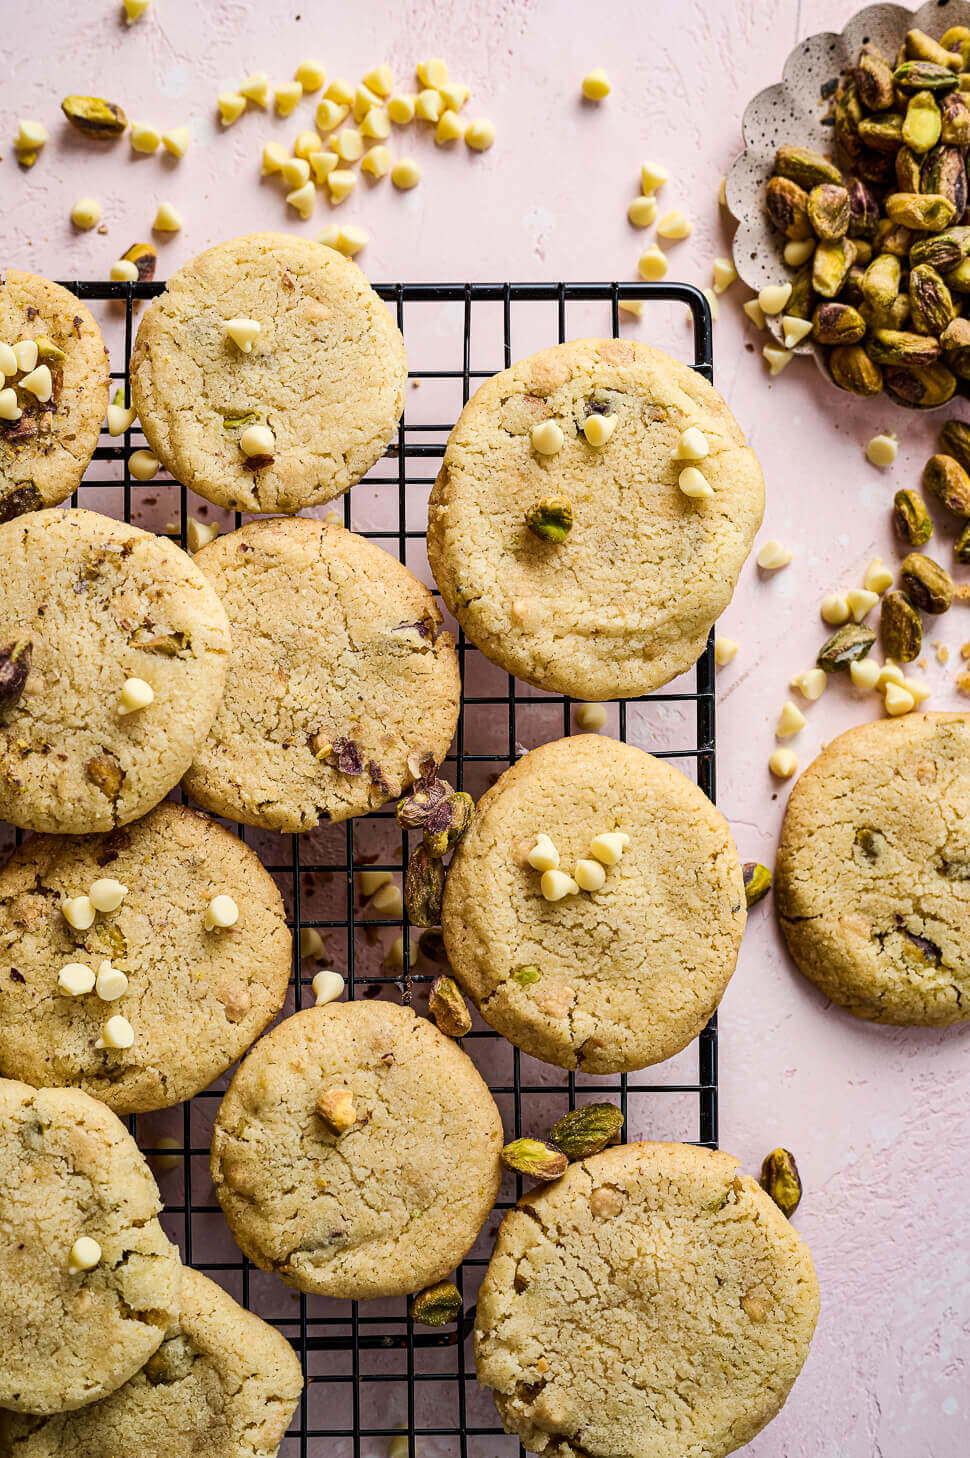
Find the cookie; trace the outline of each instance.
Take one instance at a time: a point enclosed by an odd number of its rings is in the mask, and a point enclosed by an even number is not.
[[[170,279],[165,293],[149,305],[140,323],[131,361],[131,393],[147,440],[159,460],[182,483],[217,505],[249,512],[292,512],[331,500],[357,482],[386,451],[402,411],[407,368],[403,339],[389,312],[358,267],[329,248],[305,238],[263,232],[219,244],[184,265]],[[270,428],[273,439],[269,452],[246,456],[242,443],[245,430],[256,425]],[[227,334],[226,322],[235,318],[255,321],[260,328],[247,353]]]
[[[750,1440],[780,1410],[807,1356],[818,1313],[818,1288],[810,1254],[794,1229],[752,1178],[738,1173],[733,1156],[681,1144],[636,1143],[607,1150],[570,1167],[559,1181],[528,1193],[503,1220],[476,1308],[475,1352],[478,1380],[492,1389],[505,1430],[518,1435],[528,1451],[563,1458],[721,1458]]]
[[[415,1292],[447,1276],[468,1252],[491,1208],[500,1184],[501,1119],[490,1093],[468,1056],[429,1022],[406,1009],[380,1000],[330,1004],[301,1011],[272,1030],[244,1060],[222,1102],[213,1132],[210,1173],[233,1236],[251,1261],[302,1291],[344,1298],[371,1299]]]
[[[190,1454],[204,1454],[206,1458],[275,1458],[304,1386],[300,1362],[289,1343],[278,1331],[238,1305],[223,1289],[188,1267],[182,1275],[181,1311],[177,1322],[147,1365],[114,1394],[77,1412],[58,1414],[44,1419],[0,1414],[0,1451],[8,1458],[107,1458],[111,1455],[136,1455],[140,1458],[186,1458]]]
[[[451,434],[429,507],[428,548],[431,567],[446,604],[474,644],[501,668],[541,688],[589,700],[637,696],[662,685],[697,662],[711,627],[727,604],[762,517],[764,492],[761,470],[723,399],[698,373],[650,346],[632,341],[581,340],[542,351],[485,382],[467,404]],[[710,451],[698,466],[714,492],[708,499],[691,499],[678,488],[678,477],[690,461],[675,458],[681,435],[689,426],[701,429]],[[526,523],[532,509],[549,498],[567,502],[572,524],[564,540],[540,539]],[[583,430],[588,419],[603,413],[615,424],[601,446],[590,445]],[[534,426],[556,426],[561,447],[544,455],[532,441]]]
[[[200,749],[184,782],[188,794],[207,809],[241,822],[285,831],[306,831],[322,820],[340,821],[378,807],[410,785],[428,758],[440,764],[451,742],[458,719],[460,684],[457,655],[430,593],[395,557],[339,526],[302,518],[252,523],[204,548],[194,559],[226,607],[233,637],[233,655],[225,696],[208,739]]]
[[[159,1109],[192,1097],[235,1062],[282,1007],[290,974],[292,947],[280,891],[253,851],[211,819],[184,806],[165,801],[142,820],[94,837],[34,836],[17,849],[0,875],[0,1071],[36,1086],[78,1085],[120,1114]],[[61,908],[105,879],[118,883],[125,895],[116,909],[96,913],[90,926],[72,927]],[[98,1047],[108,1018],[123,1015],[134,1032],[130,1048]],[[232,926],[207,928],[206,911],[215,896],[231,896],[239,916]],[[103,976],[87,994],[73,995],[62,984],[62,968],[72,965]],[[100,898],[107,904],[121,894],[117,887]],[[112,996],[104,1001],[95,987]]]
[[[23,343],[26,347],[14,373],[5,376],[0,362],[0,390],[13,391],[12,412],[20,411],[17,419],[0,418],[0,523],[26,512],[57,505],[76,490],[95,450],[108,404],[109,382],[108,357],[101,331],[87,308],[68,290],[42,277],[14,270],[0,271],[0,353]],[[23,388],[24,379],[37,388]]]
[[[178,1315],[181,1268],[177,1248],[166,1239],[157,1219],[162,1204],[148,1166],[121,1122],[105,1106],[77,1089],[34,1089],[20,1082],[0,1080],[0,1285],[0,1407],[43,1415],[84,1406],[116,1390],[147,1362]]]
[[[230,647],[226,614],[204,576],[181,549],[166,539],[87,510],[53,510],[29,514],[0,526],[0,816],[20,827],[63,834],[104,831],[133,820],[155,806],[179,780],[206,737],[222,695]],[[153,702],[132,708],[128,680],[150,688]]]
[[[718,1004],[734,968],[746,917],[741,869],[728,824],[700,790],[678,771],[637,748],[605,737],[584,735],[549,743],[526,754],[481,798],[475,820],[454,854],[445,888],[441,928],[454,975],[489,1024],[524,1052],[561,1067],[599,1074],[635,1070],[673,1056],[701,1031]],[[548,884],[541,866],[559,864]],[[601,834],[619,838],[599,844]]]
[[[970,714],[926,713],[858,725],[833,740],[800,777],[789,798],[778,853],[773,897],[781,927],[795,962],[823,993],[858,1017],[887,1024],[943,1025],[970,1019]]]

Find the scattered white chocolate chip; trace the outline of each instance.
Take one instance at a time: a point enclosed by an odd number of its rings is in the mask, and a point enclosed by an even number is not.
[[[415,100],[415,118],[431,123],[436,123],[443,111],[444,105],[439,92],[432,88],[425,88],[418,93]]]
[[[134,151],[145,154],[151,154],[158,150],[162,140],[161,135],[157,128],[149,124],[132,122],[129,135],[130,145]]]
[[[637,266],[640,276],[648,281],[658,281],[666,275],[669,265],[667,258],[658,246],[653,245],[640,255]]]
[[[307,158],[287,157],[280,166],[280,173],[283,181],[292,189],[296,189],[302,186],[309,180],[311,168],[310,162]]]
[[[268,105],[270,88],[268,74],[264,72],[257,72],[246,78],[239,86],[239,93],[248,100],[263,108]]]
[[[130,889],[115,878],[103,877],[95,880],[89,889],[88,895],[96,911],[104,913],[109,913],[119,908]]]
[[[188,126],[182,125],[161,134],[161,144],[169,154],[179,159],[184,157],[190,143],[191,135]]]
[[[607,711],[603,703],[592,702],[579,704],[576,709],[575,716],[577,726],[585,732],[598,732],[603,729],[607,721]]]
[[[345,81],[341,78],[336,77],[331,80],[324,93],[324,99],[332,101],[339,105],[348,107],[354,98],[354,89]]]
[[[583,77],[581,87],[583,97],[587,100],[595,102],[603,101],[610,93],[611,87],[606,71],[601,68],[594,68]]]
[[[649,226],[655,221],[657,213],[657,204],[655,198],[642,195],[630,201],[627,212],[628,219],[635,227],[642,228]]]
[[[536,837],[535,844],[529,852],[526,858],[529,864],[533,869],[543,872],[558,869],[560,865],[560,854],[551,839],[546,833],[539,833]]]
[[[155,695],[154,690],[148,682],[139,677],[131,677],[126,679],[121,692],[118,709],[119,715],[125,716],[148,707],[154,701]]]
[[[14,349],[8,344],[0,341],[0,376],[8,377],[18,373],[20,367]]]
[[[769,757],[768,764],[770,772],[776,777],[782,779],[790,778],[797,768],[797,757],[791,749],[785,748],[777,748]]]
[[[873,465],[882,468],[890,466],[896,459],[898,452],[898,440],[894,434],[881,434],[873,437],[869,440],[865,448],[866,457]]]
[[[783,338],[786,349],[791,350],[812,332],[812,321],[789,315],[782,315]]]
[[[326,179],[330,201],[334,206],[345,200],[356,184],[356,177],[354,173],[345,169],[336,169],[329,172]]]
[[[275,448],[275,437],[271,429],[264,425],[253,425],[244,430],[239,439],[240,450],[248,457],[271,456]]]
[[[41,122],[22,118],[18,123],[18,130],[14,143],[15,150],[19,153],[35,153],[42,149],[48,139],[48,133],[46,127]]]
[[[50,368],[45,364],[41,364],[19,380],[19,388],[32,394],[41,403],[49,401],[52,395],[53,383]]]
[[[118,1013],[107,1019],[103,1026],[101,1036],[95,1043],[96,1048],[123,1050],[131,1047],[134,1042],[134,1030],[128,1019]]]
[[[316,131],[304,130],[297,135],[293,148],[294,156],[308,161],[313,154],[323,150],[323,141]],[[329,144],[333,145],[333,138]]]
[[[902,686],[912,697],[917,706],[931,696],[932,689],[923,681],[906,677]]]
[[[807,725],[805,717],[793,701],[787,700],[784,704],[780,713],[775,732],[777,738],[788,738],[798,733]]]
[[[532,428],[530,438],[533,449],[542,455],[549,456],[557,454],[562,448],[564,441],[563,431],[556,421],[547,419],[540,422]]]
[[[291,158],[281,143],[269,142],[264,145],[261,156],[261,175],[266,176],[281,173],[283,168]]]
[[[98,1242],[89,1236],[82,1236],[75,1241],[70,1251],[68,1265],[70,1271],[75,1274],[97,1268],[102,1258],[102,1249]]]
[[[879,600],[878,594],[865,588],[850,588],[845,594],[846,602],[852,617],[856,623],[861,623]]]
[[[360,164],[361,170],[367,173],[376,179],[381,178],[388,173],[391,167],[391,154],[389,149],[382,145],[376,145],[368,150],[363,157]]]
[[[109,961],[105,960],[100,963],[95,986],[96,994],[100,1000],[108,1002],[118,1000],[128,990],[128,978],[121,970],[113,967]]]
[[[257,320],[241,317],[235,317],[226,321],[225,328],[227,334],[243,353],[251,353],[253,343],[260,333],[261,325]]]
[[[791,351],[770,345],[765,345],[762,350],[762,354],[769,368],[769,373],[773,376],[780,374],[787,366],[794,356]]]
[[[786,244],[783,251],[784,262],[790,267],[799,267],[806,262],[814,252],[817,240],[814,236],[808,239],[791,241]]]
[[[410,1458],[412,1451],[417,1458],[419,1451],[416,1438],[413,1442],[413,1447],[406,1432],[399,1432],[391,1438],[387,1448],[387,1458]]]
[[[242,114],[246,107],[246,98],[239,93],[224,92],[217,95],[217,105],[223,127],[227,127],[233,124]]]
[[[650,162],[644,162],[641,166],[641,191],[648,195],[656,191],[668,180],[670,175],[668,171],[660,165]]]
[[[850,662],[849,669],[851,680],[854,686],[866,690],[876,689],[880,675],[880,665],[871,658],[867,657],[863,659]]]
[[[234,898],[227,894],[223,893],[215,896],[208,903],[204,916],[204,925],[206,930],[224,929],[231,927],[236,924],[239,918],[239,908]]]
[[[384,108],[372,107],[365,115],[360,123],[360,132],[363,137],[372,140],[385,140],[390,136],[391,123]],[[446,116],[455,117],[455,113],[448,111],[442,113],[442,117],[436,132],[436,141],[446,140],[451,138],[438,135]],[[462,124],[455,135],[461,135],[463,128]],[[452,129],[449,122],[447,130]]]
[[[765,286],[759,291],[757,298],[759,305],[766,316],[780,315],[791,297],[792,287],[790,281],[782,284],[774,284]]]
[[[464,135],[465,144],[473,150],[480,152],[486,151],[493,145],[496,133],[493,123],[488,118],[476,118],[468,123]]]
[[[305,93],[314,93],[322,88],[326,80],[326,74],[324,66],[319,62],[312,60],[304,60],[296,67],[295,78]]]
[[[912,694],[903,686],[889,681],[885,688],[885,705],[887,713],[894,717],[900,716],[913,710],[916,702]]]
[[[286,202],[296,210],[303,219],[308,219],[314,211],[316,200],[316,190],[313,181],[308,181],[300,187],[286,194]]]
[[[316,125],[322,133],[332,132],[347,116],[349,112],[348,106],[333,99],[325,97],[317,106],[316,115]]]
[[[59,990],[67,995],[74,997],[82,996],[92,991],[95,985],[95,974],[87,965],[78,963],[68,963],[61,968],[58,975],[57,984]]]
[[[314,153],[308,159],[311,173],[318,186],[322,186],[331,173],[339,169],[339,159],[334,152],[327,150]]]
[[[160,468],[160,462],[148,449],[140,449],[133,452],[129,457],[127,463],[129,474],[139,481],[146,482],[154,478]]]
[[[881,558],[876,557],[871,560],[864,576],[864,585],[866,589],[881,596],[893,585],[893,573],[883,562]]]
[[[369,898],[384,886],[389,884],[392,880],[391,872],[383,871],[365,870],[358,873],[358,887],[361,898]]]
[[[326,949],[324,938],[316,928],[303,926],[300,930],[299,941],[300,960],[319,960],[324,954]]]
[[[138,268],[130,259],[120,259],[111,265],[109,272],[109,276],[112,281],[137,282],[138,278]]]
[[[876,681],[876,687],[880,690],[885,690],[889,685],[902,686],[905,681],[905,675],[900,666],[887,658],[881,668]]]
[[[790,681],[790,686],[795,689],[805,698],[810,701],[815,701],[820,698],[827,685],[827,676],[823,669],[815,667],[794,676]]]
[[[591,892],[599,891],[605,883],[606,877],[606,871],[604,866],[600,861],[589,859],[579,859],[576,864],[574,879],[580,890]]]
[[[162,202],[159,206],[152,224],[153,231],[162,232],[176,232],[182,229],[183,223],[182,217],[170,202]]]
[[[403,900],[401,888],[393,882],[388,882],[371,897],[368,908],[383,916],[396,919],[401,916],[403,908]]]
[[[543,872],[540,883],[541,894],[546,901],[556,902],[564,898],[568,895],[576,895],[580,889],[576,881],[566,873],[559,869],[551,869]]]
[[[156,1150],[161,1151],[149,1155],[149,1160],[156,1172],[170,1172],[182,1165],[183,1157],[183,1143],[172,1136],[162,1136],[154,1141]]]
[[[606,444],[612,435],[616,427],[617,419],[616,415],[608,415],[592,414],[584,421],[583,430],[585,438],[589,444],[595,448],[599,448]]]
[[[644,301],[639,299],[621,299],[618,299],[618,310],[635,318],[642,318],[644,311]]]
[[[824,597],[820,605],[820,614],[824,622],[832,626],[841,626],[849,620],[850,611],[845,594],[831,593]]]
[[[758,567],[767,571],[777,571],[789,565],[793,558],[793,552],[774,539],[771,539],[763,545],[757,555],[756,560]]]
[[[732,259],[724,257],[716,257],[713,262],[712,275],[714,290],[719,294],[725,291],[739,277]]]
[[[624,852],[630,846],[630,838],[625,832],[606,832],[598,835],[590,842],[590,855],[607,866],[613,866],[619,862]]]
[[[366,72],[362,78],[363,83],[371,91],[383,99],[388,97],[393,89],[393,71],[389,64],[382,63]]]
[[[719,183],[717,195],[719,206],[723,208],[727,207],[726,190],[726,177],[722,176]]]
[[[71,220],[75,227],[81,230],[89,230],[98,225],[101,221],[103,213],[100,203],[92,197],[86,196],[76,200],[71,210]]]
[[[33,370],[38,362],[39,355],[37,343],[32,339],[27,339],[16,342],[13,346],[13,352],[18,370],[26,373]]]
[[[323,1005],[338,1000],[343,994],[345,985],[343,977],[334,970],[325,969],[316,973],[312,980],[311,986],[315,997],[316,1005]]]
[[[438,87],[439,92],[446,107],[458,113],[470,98],[470,88],[463,83],[449,82]]]
[[[404,936],[399,936],[392,941],[384,958],[384,965],[390,969],[402,969],[404,964]],[[417,942],[412,938],[408,938],[409,965],[414,967],[419,955],[419,948]]]
[[[739,642],[726,636],[717,635],[715,639],[714,649],[715,663],[720,667],[728,665],[736,656],[739,650]]]
[[[446,108],[442,113],[435,130],[434,138],[436,145],[444,145],[461,139],[465,132],[465,124],[455,111]]]
[[[62,902],[61,909],[64,918],[74,930],[87,930],[93,925],[95,918],[95,908],[88,895],[82,895],[73,898],[69,898]]]
[[[298,80],[281,83],[274,88],[274,106],[277,114],[283,118],[287,117],[292,114],[304,95],[304,89]]]
[[[355,89],[352,103],[354,119],[358,124],[371,109],[380,108],[382,99],[365,84],[361,83]]]
[[[130,26],[143,16],[150,7],[151,0],[122,0],[123,9],[126,17],[126,23]]]
[[[657,232],[659,236],[673,240],[681,240],[687,238],[692,233],[692,224],[682,209],[673,209],[661,216],[657,223]]]
[[[675,453],[675,459],[693,461],[702,460],[708,456],[710,448],[707,437],[699,427],[689,426],[680,435]]]
[[[685,467],[678,475],[678,486],[681,493],[692,499],[708,499],[714,495],[713,489],[700,470],[695,465]]]
[[[756,328],[763,331],[765,327],[765,315],[757,299],[750,299],[742,305],[743,311]]]
[[[22,411],[18,403],[14,387],[6,387],[0,390],[0,419],[14,422],[19,421],[22,415]]]
[[[333,135],[329,141],[329,145],[341,160],[347,162],[353,162],[359,160],[364,150],[364,142],[359,130],[352,127],[344,127]]]

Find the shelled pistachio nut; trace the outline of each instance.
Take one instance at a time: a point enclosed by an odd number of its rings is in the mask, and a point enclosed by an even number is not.
[[[864,299],[874,310],[886,310],[891,306],[899,294],[902,274],[902,267],[899,257],[889,253],[881,253],[876,255],[866,269],[861,286]]]
[[[805,189],[789,179],[775,176],[769,180],[766,190],[766,205],[773,223],[786,238],[794,241],[811,237],[812,231],[807,209],[808,195]]]
[[[945,365],[961,378],[970,380],[970,320],[959,317],[952,320],[940,336],[940,343]]]
[[[776,153],[773,170],[775,175],[793,181],[803,189],[807,190],[824,183],[842,184],[843,178],[842,173],[836,165],[818,153],[809,149],[792,146],[781,146]]]
[[[610,1102],[586,1104],[571,1111],[558,1120],[550,1131],[549,1138],[550,1143],[561,1150],[570,1161],[580,1160],[596,1154],[617,1141],[625,1121],[622,1111]]]
[[[747,909],[749,909],[763,899],[771,889],[772,883],[772,875],[770,870],[761,863],[750,862],[743,865],[742,870]]]
[[[932,62],[947,69],[959,72],[962,68],[959,57],[940,43],[918,28],[911,28],[906,34],[904,41],[905,56],[911,60],[920,60]]]
[[[126,114],[119,105],[96,97],[70,94],[61,102],[61,108],[68,121],[79,131],[86,136],[99,139],[112,138],[122,135],[128,126]]]
[[[462,1297],[456,1286],[450,1282],[441,1282],[413,1296],[410,1305],[410,1315],[414,1321],[425,1326],[442,1327],[456,1320],[461,1314],[463,1307]]]
[[[910,271],[909,288],[910,311],[914,327],[920,334],[940,336],[957,313],[949,288],[932,265],[924,264],[915,267]]]
[[[968,189],[966,168],[963,153],[959,148],[941,143],[932,149],[925,159],[921,172],[919,188],[914,190],[946,197],[953,203],[955,217],[962,217],[966,210]]]
[[[408,860],[404,880],[404,903],[409,919],[413,925],[424,928],[440,925],[445,874],[441,859],[431,856],[424,844],[419,844],[412,851]]]
[[[928,409],[944,404],[955,394],[958,380],[951,370],[940,362],[924,367],[909,365],[895,367],[887,365],[884,371],[884,383],[887,390],[893,397],[913,407]]]
[[[529,1138],[519,1138],[506,1145],[500,1152],[501,1162],[508,1168],[516,1172],[547,1181],[559,1178],[565,1172],[569,1161],[562,1150],[547,1142]]]
[[[887,198],[884,205],[889,219],[914,231],[922,231],[936,233],[948,226],[955,216],[954,206],[949,198],[936,194],[894,193]]]
[[[922,90],[911,95],[908,102],[902,126],[902,139],[905,145],[918,154],[925,154],[937,145],[940,139],[942,128],[942,116],[938,104],[929,90]]]
[[[943,274],[954,268],[963,260],[970,257],[970,226],[960,225],[948,228],[933,236],[921,239],[913,243],[910,253],[911,266],[927,263],[934,267]]]
[[[817,342],[829,345],[852,344],[862,339],[866,332],[866,321],[857,309],[848,304],[833,300],[821,302],[817,305],[812,318],[812,335]]]
[[[879,394],[883,386],[883,374],[881,369],[869,356],[860,344],[834,347],[828,358],[828,367],[834,383],[842,389],[862,397],[869,397]]]
[[[875,329],[867,343],[867,352],[873,361],[880,364],[916,366],[926,366],[935,363],[941,353],[938,340],[930,336],[910,331],[901,331],[885,329]]]
[[[526,513],[525,521],[529,531],[541,540],[557,544],[564,542],[573,526],[573,512],[571,504],[565,496],[549,496],[541,499]]]
[[[954,559],[962,565],[970,565],[970,522],[969,520],[954,543]]]
[[[19,701],[24,691],[31,668],[32,654],[32,643],[29,639],[19,638],[0,649],[0,714],[12,709]]]
[[[970,476],[963,466],[953,456],[946,454],[935,454],[929,458],[924,467],[921,481],[924,489],[939,500],[948,510],[961,517],[970,518]]]
[[[895,155],[894,168],[898,192],[903,193],[917,193],[921,191],[922,171],[922,158],[908,146],[904,144]]]
[[[137,270],[139,283],[151,282],[154,278],[157,262],[157,250],[154,245],[149,242],[139,242],[130,246],[122,256],[123,260],[133,263]]]
[[[939,102],[942,121],[941,140],[943,144],[962,148],[970,144],[970,105],[965,94],[961,91],[954,91],[943,96]]]
[[[429,995],[429,1013],[442,1033],[451,1038],[461,1038],[470,1031],[472,1024],[471,1016],[461,991],[454,979],[445,974],[436,978],[432,984]]]
[[[874,116],[866,116],[861,119],[858,126],[858,134],[861,141],[875,152],[894,154],[903,143],[903,130],[904,114],[900,111],[887,111]]]
[[[762,1166],[760,1181],[762,1187],[786,1217],[790,1219],[799,1205],[803,1191],[802,1183],[794,1156],[787,1149],[777,1148],[764,1159]]]
[[[896,531],[901,540],[913,547],[924,545],[933,536],[933,523],[924,501],[918,492],[910,489],[901,489],[895,493],[893,504],[893,520]]]
[[[848,233],[850,216],[849,195],[845,187],[834,183],[822,183],[813,188],[808,195],[807,206],[808,218],[816,235],[820,240],[833,241],[841,238]]]
[[[929,614],[938,615],[948,610],[952,603],[954,594],[953,580],[945,569],[928,556],[915,552],[907,555],[900,565],[900,588],[913,606]]]
[[[850,214],[849,229],[849,236],[855,239],[862,237],[869,239],[873,238],[879,219],[879,207],[877,199],[871,189],[860,178],[849,178],[845,184],[849,199]]]
[[[893,589],[884,595],[881,603],[879,629],[881,643],[886,654],[897,663],[908,663],[917,658],[922,647],[922,621],[919,613],[899,590]]]
[[[894,99],[893,72],[888,60],[875,46],[867,44],[862,47],[854,75],[856,87],[862,104],[871,111],[883,111],[892,106]]]
[[[818,294],[827,299],[834,298],[839,292],[855,259],[855,246],[849,238],[843,238],[832,242],[820,241],[816,249],[812,262],[811,285]]]
[[[838,628],[826,641],[820,650],[816,661],[818,667],[829,673],[848,670],[849,664],[867,656],[876,640],[876,632],[863,625],[850,622]]]
[[[924,91],[943,93],[955,89],[958,85],[958,78],[953,72],[930,61],[910,60],[896,67],[893,73],[893,85],[899,91],[905,93]]]
[[[949,420],[942,426],[939,439],[940,451],[952,457],[959,462],[966,471],[970,472],[970,425],[958,420]]]
[[[424,827],[424,844],[432,857],[441,858],[456,845],[472,823],[475,811],[474,801],[471,796],[462,791],[456,791],[438,804],[429,814]]]

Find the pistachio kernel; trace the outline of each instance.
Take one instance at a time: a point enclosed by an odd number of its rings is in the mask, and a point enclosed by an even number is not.
[[[475,812],[474,800],[466,792],[458,791],[450,795],[431,810],[427,818],[424,829],[424,844],[432,857],[441,858],[456,845],[471,825]]]
[[[429,996],[429,1012],[440,1031],[448,1037],[461,1038],[470,1031],[472,1023],[471,1016],[464,998],[456,982],[449,976],[443,975],[436,978],[432,984]]]
[[[567,498],[560,496],[551,496],[540,499],[526,514],[525,521],[530,532],[541,540],[557,544],[564,542],[573,525],[573,514],[571,505]]]
[[[183,1335],[178,1335],[163,1342],[144,1367],[144,1375],[151,1386],[170,1385],[182,1380],[190,1374],[196,1354],[189,1337]]]
[[[61,108],[68,121],[83,134],[90,137],[100,139],[120,136],[126,130],[128,123],[126,115],[120,106],[100,98],[70,94],[61,102]]]
[[[462,1297],[456,1286],[450,1282],[441,1282],[413,1296],[410,1306],[410,1315],[414,1321],[426,1326],[442,1327],[458,1319],[463,1309]]]
[[[767,867],[760,863],[749,862],[743,865],[742,872],[747,908],[749,909],[762,900],[772,888],[772,873]]]
[[[794,1155],[780,1146],[770,1153],[763,1162],[759,1183],[786,1217],[790,1218],[797,1208],[802,1196],[802,1185]]]
[[[316,1101],[316,1111],[321,1118],[338,1137],[354,1126],[358,1120],[351,1089],[343,1086],[338,1086],[320,1092]]]
[[[511,974],[511,979],[521,986],[533,985],[540,980],[541,974],[539,967],[533,964],[526,964],[516,967]]]
[[[395,813],[398,825],[404,829],[424,829],[431,811],[454,792],[452,786],[446,781],[436,778],[433,765],[430,778],[422,778],[409,794],[404,797],[398,802]]]
[[[532,1138],[519,1138],[506,1145],[500,1152],[500,1160],[506,1168],[539,1180],[548,1181],[559,1178],[565,1171],[569,1160],[564,1152],[550,1143]]]
[[[425,845],[419,843],[411,853],[405,870],[403,899],[409,919],[414,926],[429,928],[440,924],[445,878],[445,873],[441,860],[432,856]]]
[[[893,501],[893,522],[897,535],[910,546],[921,546],[930,540],[933,534],[933,523],[924,501],[918,492],[906,488],[896,492]]]
[[[19,701],[24,691],[31,668],[32,654],[32,643],[25,639],[18,639],[0,650],[0,714],[14,707]]]
[[[954,584],[948,572],[932,559],[921,553],[907,554],[900,566],[900,588],[914,607],[931,614],[938,615],[948,610],[953,600]]]
[[[570,1161],[580,1160],[600,1152],[609,1145],[617,1142],[625,1120],[621,1110],[609,1102],[586,1104],[571,1111],[558,1120],[549,1133],[549,1142],[562,1151]]]
[[[875,632],[862,624],[846,623],[830,636],[823,645],[817,657],[817,666],[827,673],[847,670],[850,663],[867,656],[876,640]]]

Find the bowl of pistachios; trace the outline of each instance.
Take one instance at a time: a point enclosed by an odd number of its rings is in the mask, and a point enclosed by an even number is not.
[[[765,324],[782,350],[812,356],[834,386],[861,397],[884,393],[903,407],[927,410],[943,406],[957,394],[970,395],[970,221],[967,162],[970,145],[970,2],[951,0],[944,8],[932,0],[915,13],[895,4],[876,4],[857,13],[842,32],[813,35],[790,52],[781,81],[756,95],[743,114],[744,151],[730,168],[724,192],[738,225],[732,250],[738,274],[761,299]]]

